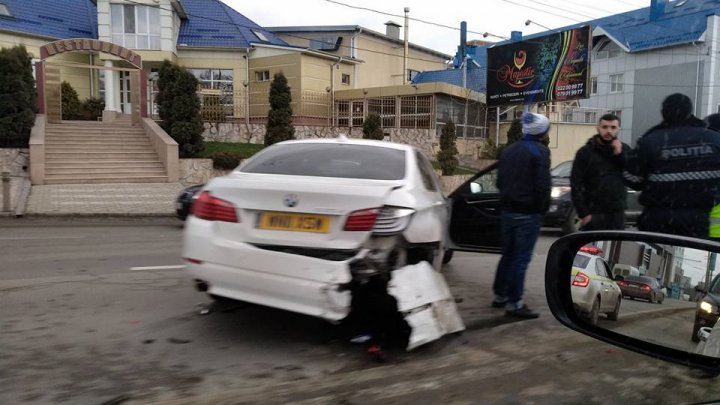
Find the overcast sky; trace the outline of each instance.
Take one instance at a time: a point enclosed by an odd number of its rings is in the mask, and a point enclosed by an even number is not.
[[[410,7],[409,17],[453,28],[446,27],[410,20],[409,27],[409,38],[410,42],[453,55],[459,43],[459,29],[461,21],[465,20],[468,25],[468,39],[483,39],[482,33],[486,32],[508,38],[512,30],[530,34],[546,30],[535,24],[525,25],[525,21],[529,19],[550,29],[649,6],[651,0],[478,0],[474,1],[460,0],[270,0],[263,1],[221,0],[261,26],[316,25],[358,25],[381,33],[385,32],[385,22],[392,20],[403,26],[404,7]],[[487,40],[499,40],[489,36]]]

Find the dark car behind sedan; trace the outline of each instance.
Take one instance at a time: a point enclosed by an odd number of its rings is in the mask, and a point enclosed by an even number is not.
[[[656,279],[648,276],[635,276],[629,275],[618,281],[617,284],[620,288],[624,297],[644,299],[652,303],[662,304],[665,298],[665,295]]]
[[[572,202],[570,179],[573,161],[565,161],[551,169],[551,180],[552,184],[551,195],[551,201],[549,209],[544,218],[544,226],[561,228],[563,234],[567,234],[575,232],[579,230],[580,224],[577,214]],[[634,225],[643,208],[638,204],[638,192],[627,188],[627,208],[625,212],[627,225]]]
[[[692,341],[697,342],[699,341],[697,334],[701,327],[713,327],[720,317],[720,275],[716,275],[711,282],[707,292],[704,295],[697,303],[692,336]]]
[[[176,214],[179,219],[185,220],[190,213],[192,205],[193,199],[197,194],[204,186],[204,184],[199,184],[188,187],[181,191],[176,201]]]

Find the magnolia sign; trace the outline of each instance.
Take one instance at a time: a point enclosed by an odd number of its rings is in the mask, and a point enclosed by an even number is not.
[[[570,100],[588,97],[589,64],[590,52],[592,48],[590,25],[523,41],[513,42],[488,48],[487,93],[487,104],[493,106]]]

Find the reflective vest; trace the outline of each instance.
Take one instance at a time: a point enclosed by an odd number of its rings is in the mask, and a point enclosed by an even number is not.
[[[720,238],[720,204],[714,206],[710,212],[709,223],[709,238]]]

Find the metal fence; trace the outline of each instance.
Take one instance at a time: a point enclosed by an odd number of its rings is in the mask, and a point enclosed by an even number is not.
[[[365,117],[372,113],[380,115],[382,128],[430,129],[435,128],[435,99],[433,95],[419,95],[417,96],[399,96],[377,97],[335,101],[336,109],[334,119],[335,125],[339,127],[362,127]]]

